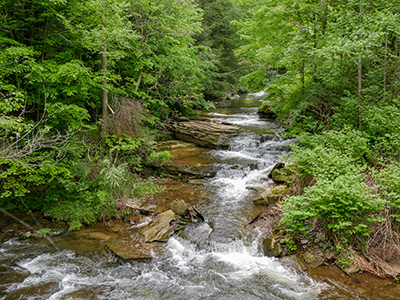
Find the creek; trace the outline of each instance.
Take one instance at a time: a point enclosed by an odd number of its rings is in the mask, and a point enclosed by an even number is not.
[[[204,300],[243,299],[247,300],[266,299],[386,299],[380,294],[375,294],[358,286],[348,287],[343,282],[343,274],[332,274],[332,269],[315,272],[313,276],[293,268],[282,260],[264,255],[259,238],[245,228],[260,210],[252,204],[251,187],[263,180],[282,154],[289,150],[291,140],[284,140],[280,137],[281,127],[276,123],[260,119],[256,113],[261,101],[256,95],[243,97],[220,103],[218,108],[203,115],[215,122],[224,122],[242,127],[242,133],[231,139],[231,146],[226,150],[206,150],[197,148],[194,160],[215,164],[217,174],[194,192],[178,188],[169,197],[181,197],[189,203],[195,203],[206,219],[204,223],[190,224],[180,233],[171,237],[165,246],[163,252],[154,258],[124,262],[116,258],[104,249],[104,244],[88,240],[84,241],[74,233],[52,239],[58,246],[57,250],[44,239],[39,241],[3,238],[0,248],[0,299],[133,299]],[[389,287],[390,283],[383,281]]]

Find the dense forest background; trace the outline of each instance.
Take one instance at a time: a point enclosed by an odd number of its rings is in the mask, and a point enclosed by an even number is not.
[[[338,249],[343,246],[362,249],[367,241],[375,241],[373,234],[379,226],[386,226],[383,243],[392,243],[400,256],[400,240],[397,233],[400,219],[400,59],[399,55],[400,7],[396,0],[159,0],[3,0],[0,4],[0,178],[1,184],[0,205],[6,209],[39,210],[57,220],[69,220],[72,229],[118,215],[114,200],[126,197],[136,197],[156,191],[158,187],[139,175],[148,175],[148,165],[161,164],[169,158],[168,152],[155,153],[155,141],[165,138],[162,133],[164,126],[178,117],[214,107],[212,103],[239,93],[265,91],[267,105],[287,129],[286,136],[299,136],[300,142],[288,159],[301,180],[297,192],[284,201],[285,216],[282,222],[293,234],[304,234],[318,222],[329,233]]]

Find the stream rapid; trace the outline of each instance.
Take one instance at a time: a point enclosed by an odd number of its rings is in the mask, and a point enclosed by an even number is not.
[[[205,185],[206,193],[193,201],[205,217],[206,222],[198,224],[189,224],[183,232],[170,238],[162,254],[152,259],[123,262],[110,256],[92,254],[87,256],[72,250],[57,250],[49,245],[36,245],[16,239],[10,239],[0,244],[0,266],[13,272],[26,273],[26,277],[22,282],[12,283],[0,297],[5,300],[13,291],[53,283],[54,287],[45,298],[35,297],[34,291],[29,299],[123,299],[214,300],[305,299],[303,300],[322,299],[320,295],[332,288],[329,284],[316,281],[303,272],[296,270],[273,257],[265,256],[261,246],[261,240],[247,229],[251,212],[254,208],[251,197],[251,187],[263,180],[282,154],[289,150],[290,140],[284,140],[280,137],[281,127],[276,123],[260,119],[256,112],[261,100],[253,95],[220,103],[218,108],[204,114],[214,122],[226,122],[242,128],[242,134],[231,139],[231,146],[226,150],[205,150],[202,154],[215,164],[218,170],[215,177],[208,179]]]

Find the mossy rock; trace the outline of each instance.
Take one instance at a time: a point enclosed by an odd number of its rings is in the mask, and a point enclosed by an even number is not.
[[[262,244],[265,255],[278,257],[282,254],[283,250],[283,247],[279,239],[278,239],[274,237],[266,237],[268,238],[264,239]]]
[[[268,176],[275,182],[280,184],[292,181],[295,174],[294,169],[293,171],[290,167],[286,167],[284,163],[277,163],[272,170]]]
[[[283,196],[285,192],[286,192],[288,188],[284,185],[278,185],[276,186],[275,186],[269,190],[261,194],[262,195],[258,197],[252,200],[255,205],[264,205],[266,206],[275,204],[282,199]]]
[[[273,119],[277,118],[277,116],[273,111],[272,109],[273,107],[269,101],[265,102],[264,103],[260,108],[259,106],[258,112],[259,116],[264,118]]]

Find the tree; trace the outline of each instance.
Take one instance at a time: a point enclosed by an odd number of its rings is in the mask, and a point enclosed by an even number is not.
[[[132,50],[119,64],[120,72],[122,79],[122,84],[127,87],[125,95],[138,100],[151,112],[153,117],[162,120],[168,118],[172,114],[187,113],[197,106],[201,107],[207,105],[202,98],[205,66],[197,55],[199,48],[194,46],[193,36],[201,30],[201,16],[200,11],[193,0],[164,0],[155,2],[143,0],[144,1],[132,1],[130,5],[130,21],[133,30],[138,33],[139,37],[133,45]]]
[[[109,68],[115,66],[115,61],[122,59],[126,55],[126,51],[132,47],[131,42],[137,38],[128,19],[128,2],[123,0],[101,0],[81,1],[77,0],[75,4],[70,6],[68,13],[63,15],[63,19],[66,26],[75,36],[75,39],[85,48],[95,54],[99,55],[101,63],[99,75],[101,77],[103,130],[107,133],[108,129],[107,123],[109,106],[108,93],[111,88],[108,81],[113,78]]]
[[[212,83],[205,92],[207,98],[216,100],[223,99],[230,94],[237,93],[240,89],[244,90],[245,86],[239,82],[239,78],[243,73],[244,68],[240,65],[238,60],[234,53],[241,44],[239,35],[233,21],[239,19],[243,12],[229,0],[199,0],[199,6],[203,9],[204,15],[202,25],[203,31],[196,36],[196,44],[209,47],[213,53],[210,59],[215,64],[215,70],[213,73]]]
[[[251,60],[261,66],[246,78],[248,80],[266,88],[270,99],[275,105],[276,111],[282,116],[289,116],[292,122],[296,122],[308,130],[320,130],[348,124],[359,127],[363,130],[369,130],[372,107],[379,101],[387,105],[397,96],[397,70],[393,67],[397,62],[396,37],[399,31],[398,18],[399,7],[394,1],[386,0],[368,2],[357,0],[343,2],[335,0],[317,1],[265,0],[254,4],[247,17],[239,23],[241,35],[249,42],[238,52],[243,56],[252,53]],[[391,83],[390,95],[380,92],[387,90],[388,77],[396,78]],[[393,76],[388,76],[389,71]]]

